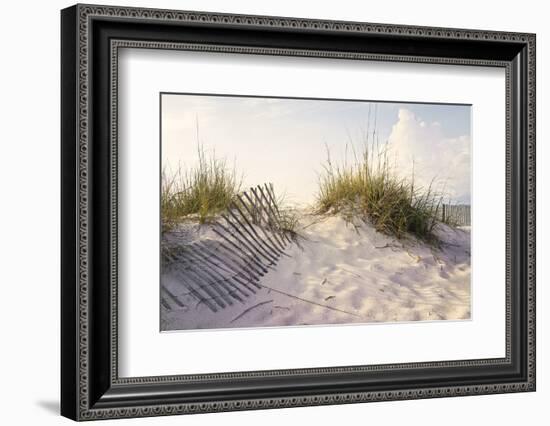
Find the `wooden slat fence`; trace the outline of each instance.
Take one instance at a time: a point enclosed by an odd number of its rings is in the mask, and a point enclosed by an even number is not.
[[[220,239],[210,239],[189,244],[174,245],[167,247],[163,245],[162,252],[164,262],[186,290],[178,296],[190,295],[214,312],[237,303],[242,303],[262,287],[259,283],[260,278],[276,265],[281,256],[288,256],[284,251],[292,240],[283,228],[272,183],[250,189],[239,194],[227,210],[212,225],[212,230]],[[161,304],[168,309],[182,304],[179,298],[162,285]]]
[[[471,206],[463,204],[457,205],[443,204],[441,209],[440,216],[441,220],[448,223],[459,226],[471,226]]]

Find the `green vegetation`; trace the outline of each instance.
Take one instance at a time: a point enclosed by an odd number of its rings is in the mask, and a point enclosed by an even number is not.
[[[299,232],[300,218],[300,213],[296,209],[292,208],[281,208],[280,211],[279,224],[282,232],[294,239],[300,236]]]
[[[272,204],[277,212],[277,219],[278,217],[277,228],[287,236],[296,241],[301,236],[299,232],[300,226],[300,219],[302,215],[297,208],[289,206],[288,202],[285,200],[285,196],[280,196],[272,198]]]
[[[199,144],[198,149],[199,162],[196,168],[183,172],[179,167],[169,178],[163,169],[161,187],[161,206],[162,228],[163,232],[170,230],[178,223],[187,219],[196,219],[202,224],[208,222],[229,206],[240,190],[241,182],[237,177],[234,169],[228,167],[225,160],[217,159],[214,154],[207,156],[203,148]]]
[[[320,177],[315,214],[340,214],[350,221],[357,218],[370,221],[377,231],[401,238],[408,233],[426,241],[437,242],[433,229],[441,216],[442,197],[433,190],[433,182],[426,188],[416,186],[413,172],[410,179],[400,178],[389,164],[386,146],[369,150],[367,144],[360,156],[354,155],[354,164],[334,165],[328,152],[327,162]],[[163,170],[161,192],[162,232],[170,231],[179,223],[188,220],[196,221],[202,224],[212,221],[231,206],[241,191],[241,180],[237,178],[235,168],[229,168],[224,160],[216,158],[215,154],[207,155],[200,144],[198,150],[198,166],[184,172],[180,168],[169,176]],[[296,238],[301,214],[296,210],[285,206],[284,199],[272,200],[278,216],[278,227],[289,236]],[[250,205],[251,220],[255,223],[255,209]]]
[[[442,198],[433,191],[433,182],[426,188],[416,187],[414,180],[414,171],[410,179],[399,178],[388,163],[387,146],[382,149],[374,149],[370,152],[366,147],[360,157],[355,156],[355,164],[341,166],[332,164],[329,152],[327,163],[320,177],[317,205],[318,213],[341,214],[348,220],[358,217],[369,220],[378,231],[401,238],[408,232],[426,241],[436,241],[433,231],[437,220]]]
[[[196,168],[183,172],[181,167],[169,176],[164,170],[162,174],[161,191],[161,229],[163,233],[172,230],[180,223],[187,220],[198,222],[202,224],[210,222],[226,210],[237,200],[237,196],[241,191],[241,180],[237,178],[235,168],[229,168],[224,160],[216,158],[214,153],[208,156],[200,145],[198,151],[199,162]],[[297,237],[297,229],[299,222],[299,215],[295,210],[286,206],[283,198],[274,198],[270,201],[277,214],[276,228],[293,238]],[[256,207],[247,204],[247,211],[252,213],[251,222],[258,224],[262,221],[259,216],[257,217]],[[241,202],[247,201],[241,197]]]

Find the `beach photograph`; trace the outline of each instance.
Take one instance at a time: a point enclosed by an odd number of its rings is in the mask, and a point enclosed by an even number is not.
[[[402,102],[176,93],[161,93],[160,177],[160,331],[467,320],[471,319],[471,105]]]

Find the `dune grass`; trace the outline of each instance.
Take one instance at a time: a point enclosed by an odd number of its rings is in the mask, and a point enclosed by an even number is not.
[[[280,213],[279,224],[282,232],[289,236],[295,240],[299,237],[301,237],[300,230],[300,218],[301,216],[297,209],[288,207],[280,209]]]
[[[184,221],[195,221],[201,224],[209,223],[230,207],[242,190],[242,182],[237,176],[235,167],[230,168],[224,159],[216,158],[215,153],[207,155],[202,146],[198,145],[198,164],[195,168],[185,171],[180,167],[169,175],[165,169],[162,174],[161,189],[161,229],[163,233],[172,230],[180,223]],[[277,225],[278,229],[293,238],[297,237],[297,230],[299,222],[299,215],[295,210],[287,206],[283,198],[275,196],[273,191],[272,206],[276,209],[278,218]],[[258,219],[251,217],[251,221],[255,224]],[[249,207],[248,211],[254,211],[254,207]]]
[[[426,188],[418,187],[414,181],[414,171],[410,179],[399,178],[388,162],[387,145],[381,149],[375,148],[369,151],[367,143],[358,159],[356,154],[354,165],[333,165],[329,152],[327,162],[320,177],[317,201],[317,211],[322,214],[341,214],[349,220],[359,217],[370,221],[377,231],[400,238],[409,233],[423,240],[435,242],[434,228],[437,222],[439,209],[441,208],[442,197],[437,195],[433,189],[433,182]]]
[[[239,203],[236,203],[237,207],[241,207],[241,213],[247,216],[248,220],[254,225],[263,226],[267,225],[268,228],[281,232],[290,238],[295,240],[301,237],[300,231],[300,222],[301,214],[298,209],[290,205],[284,195],[277,195],[273,186],[271,183],[265,183],[261,189],[264,195],[260,195],[260,189],[261,185],[249,189],[245,189],[239,198]],[[267,205],[271,205],[266,209],[258,208],[259,205]],[[246,192],[249,198],[242,196]],[[253,193],[259,194],[257,199]],[[254,202],[256,200],[261,202]]]
[[[273,189],[274,198],[272,200],[272,206],[276,209],[278,218],[278,228],[287,236],[296,241],[302,236],[300,232],[300,219],[302,215],[298,209],[289,205],[284,194],[276,197]]]
[[[202,224],[207,222],[226,209],[234,199],[241,187],[241,181],[237,176],[234,168],[228,167],[225,159],[216,158],[214,153],[207,155],[202,146],[198,145],[198,164],[195,168],[185,171],[180,167],[169,175],[163,169],[161,187],[161,204],[162,232],[168,231],[183,220],[192,219],[198,220]]]

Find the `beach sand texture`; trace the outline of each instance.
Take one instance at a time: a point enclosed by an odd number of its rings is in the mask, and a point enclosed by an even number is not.
[[[436,248],[416,239],[398,240],[378,232],[367,223],[354,225],[337,216],[321,217],[316,216],[300,232],[299,244],[294,243],[287,246],[286,253],[260,280],[261,287],[250,297],[214,312],[191,296],[173,272],[162,273],[161,285],[179,300],[177,304],[170,301],[161,304],[161,330],[219,329],[223,328],[264,327],[359,323],[452,320],[468,320],[471,314],[470,261],[470,227],[454,228],[438,223],[436,233],[441,241],[440,247]],[[217,238],[206,226],[197,227],[192,231],[193,238],[205,241]]]

